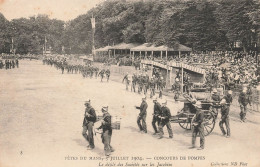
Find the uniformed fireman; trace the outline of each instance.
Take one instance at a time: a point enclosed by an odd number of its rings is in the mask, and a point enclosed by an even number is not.
[[[103,82],[103,79],[105,74],[105,70],[103,68],[99,73],[98,75],[101,76],[101,82]]]
[[[178,78],[176,78],[175,81],[175,83],[173,87],[175,95],[174,96],[175,101],[177,101],[178,97],[179,98],[181,91],[181,85]]]
[[[220,100],[220,95],[219,95],[217,90],[215,87],[213,90],[213,93],[211,97],[211,101],[213,104],[212,109],[214,113],[214,114],[217,118],[218,115],[219,105],[219,103],[221,99]]]
[[[154,96],[153,100],[154,104],[154,110],[153,114],[152,125],[154,130],[154,134],[153,135],[159,134],[159,132],[157,128],[159,126],[160,120],[159,116],[161,116],[161,106],[158,101],[156,96],[155,98]]]
[[[170,122],[171,114],[170,110],[169,109],[166,105],[167,105],[167,101],[164,99],[163,101],[162,99],[161,105],[162,103],[161,111],[161,115],[159,117],[160,121],[159,128],[160,134],[159,139],[162,139],[163,137],[163,127],[166,125],[168,131],[169,137],[169,138],[173,138],[173,134]]]
[[[134,91],[135,92],[136,85],[137,81],[137,77],[136,74],[133,74],[132,79],[131,91]]]
[[[86,109],[85,107],[85,111],[83,123],[83,129],[82,134],[85,139],[89,142],[89,146],[88,144],[87,149],[91,150],[95,148],[93,134],[93,128],[94,124],[96,121],[96,113],[93,107],[91,106],[90,101],[91,100],[87,100],[85,103]]]
[[[151,79],[149,83],[150,91],[150,98],[152,98],[155,94],[155,81],[153,77],[151,77]]]
[[[220,128],[222,132],[222,134],[228,138],[230,137],[230,131],[229,116],[229,108],[228,104],[227,104],[225,99],[224,98],[220,101],[221,109],[221,119],[219,123]],[[223,124],[225,124],[227,132],[224,129]]]
[[[110,70],[108,68],[105,73],[107,78],[107,83],[109,81],[110,75]]]
[[[146,96],[143,96],[142,98],[142,102],[140,106],[141,107],[138,107],[136,106],[137,109],[140,109],[140,112],[137,118],[137,124],[139,128],[140,131],[146,133],[147,133],[147,129],[146,122],[147,111],[148,105],[146,101]]]
[[[192,126],[193,126],[192,139],[192,147],[190,148],[195,148],[195,144],[197,135],[199,132],[200,140],[200,148],[199,146],[198,150],[204,149],[205,140],[204,131],[204,126],[203,122],[204,118],[204,114],[202,110],[201,111],[202,106],[200,101],[198,101],[194,104],[196,112],[194,120]]]
[[[247,109],[247,105],[249,104],[251,105],[250,97],[249,97],[247,93],[247,89],[243,89],[243,90],[240,94],[238,100],[240,107],[241,113],[240,111],[240,116],[241,122],[245,122],[246,118]]]
[[[101,124],[102,125],[98,128],[96,129],[100,129],[104,130],[102,132],[101,139],[102,137],[102,142],[104,145],[104,147],[105,155],[108,156],[112,153],[110,152],[114,152],[114,150],[111,145],[112,130],[111,116],[108,112],[108,106],[104,106],[106,107],[102,107],[103,118]]]
[[[128,71],[127,73],[124,77],[122,81],[123,84],[124,80],[126,85],[126,90],[128,90],[128,87],[130,82],[128,76]]]
[[[227,106],[231,107],[230,106],[233,100],[232,94],[232,90],[228,90],[226,97],[225,95],[224,98],[226,100]]]

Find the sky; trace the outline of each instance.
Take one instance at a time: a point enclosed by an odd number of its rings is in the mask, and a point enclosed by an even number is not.
[[[5,17],[5,18],[9,20],[23,17],[28,18],[28,17],[40,14],[47,14],[51,19],[55,18],[61,20],[68,21],[73,19],[82,14],[85,14],[89,10],[105,0],[0,0],[0,13],[2,13]]]

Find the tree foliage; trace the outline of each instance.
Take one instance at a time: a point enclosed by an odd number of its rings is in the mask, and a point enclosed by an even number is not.
[[[9,21],[5,19],[3,15],[0,15],[0,52],[10,52],[11,38],[13,37],[16,50],[17,53],[41,53],[44,45],[44,38],[47,37],[47,47],[52,49],[55,53],[62,53],[62,45],[65,49],[65,53],[91,53],[93,32],[90,19],[93,15],[96,19],[95,34],[95,48],[116,44],[123,42],[130,43],[152,43],[158,45],[166,45],[172,47],[179,43],[192,47],[195,50],[221,50],[232,49],[233,43],[241,40],[244,50],[252,49],[257,42],[260,43],[259,39],[260,35],[260,15],[259,1],[255,0],[188,0],[184,1],[180,0],[164,0],[136,1],[132,2],[115,0],[116,1],[106,1],[74,19],[66,23],[60,20],[50,19],[44,15],[35,16],[28,19],[24,18],[16,19]]]

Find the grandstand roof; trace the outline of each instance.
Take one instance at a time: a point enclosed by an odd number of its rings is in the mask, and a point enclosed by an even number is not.
[[[192,49],[186,46],[180,44],[176,44],[173,48],[168,47],[164,45],[158,46],[152,45],[154,44],[145,43],[143,44],[138,46],[131,49],[131,51],[192,51]]]
[[[113,46],[112,45],[110,49],[123,50],[125,50],[133,48],[141,44],[129,43],[122,43],[118,44]]]
[[[107,52],[111,47],[112,46],[107,46],[105,47],[96,49],[95,51],[98,52]]]

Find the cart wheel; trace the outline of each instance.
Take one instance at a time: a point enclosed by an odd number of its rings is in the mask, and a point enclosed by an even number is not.
[[[207,113],[209,114],[205,114],[204,123],[204,135],[206,136],[210,134],[213,130],[215,126],[215,115],[211,112]]]
[[[186,123],[187,122],[183,123],[179,123],[179,124],[182,128],[187,130],[191,130],[191,123],[190,122]]]

